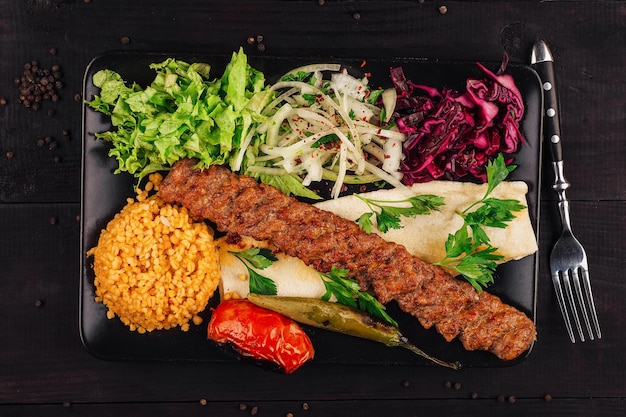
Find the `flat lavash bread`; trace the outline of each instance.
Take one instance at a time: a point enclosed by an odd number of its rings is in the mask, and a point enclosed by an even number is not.
[[[306,265],[300,259],[288,256],[280,252],[274,252],[278,260],[263,270],[255,270],[260,274],[273,280],[277,287],[277,295],[285,296],[319,298],[325,293],[325,288],[318,271]],[[245,298],[249,292],[249,274],[244,264],[228,251],[239,252],[253,247],[268,248],[268,241],[257,241],[249,237],[243,237],[239,243],[228,243],[226,237],[221,237],[215,241],[218,246],[221,272],[221,278],[219,288],[221,299],[230,298]]]
[[[454,211],[463,211],[471,204],[481,199],[486,191],[486,185],[445,181],[428,182],[411,186],[411,192],[417,195],[430,194],[443,197],[445,205],[440,207],[440,211],[401,220],[402,229],[392,229],[385,234],[375,229],[382,238],[405,246],[410,253],[427,262],[431,263],[441,260],[445,255],[444,244],[450,234],[455,233],[463,223],[461,217]],[[268,267],[256,272],[273,280],[277,287],[277,295],[319,298],[325,293],[325,287],[318,272],[297,258],[288,256],[280,252],[275,252],[278,260]],[[219,250],[221,277],[219,288],[221,299],[236,298],[245,298],[249,292],[249,274],[244,264],[228,251],[239,252],[252,247],[269,248],[268,243],[243,236],[238,243],[229,243],[225,236],[215,240]],[[493,244],[504,258],[501,262],[522,258],[537,251],[537,244],[527,209],[516,213],[517,217],[505,229],[495,228],[485,228]],[[341,217],[351,220],[355,220],[369,209],[363,201],[353,196],[347,196],[334,200],[330,200],[315,204],[318,208],[332,212]],[[491,196],[503,199],[514,199],[526,204],[527,185],[523,182],[503,182],[492,192]],[[382,190],[360,194],[366,197],[391,201],[404,199],[411,195],[405,190]]]
[[[419,215],[411,218],[401,217],[401,229],[391,229],[384,234],[375,228],[376,233],[386,240],[405,246],[410,253],[426,262],[433,263],[445,258],[445,243],[449,234],[453,234],[463,225],[463,220],[456,212],[461,212],[475,202],[483,198],[488,184],[481,184],[447,181],[433,181],[424,183],[415,184],[409,188],[414,195],[435,195],[443,197],[445,205],[427,215]],[[497,253],[505,257],[501,262],[520,259],[537,251],[537,242],[527,209],[513,213],[517,216],[505,229],[488,227],[485,228],[493,246],[498,248]],[[349,220],[356,220],[364,213],[370,211],[366,203],[354,196],[347,196],[332,200],[316,203],[315,206]],[[490,197],[516,200],[527,206],[526,194],[528,190],[527,184],[521,181],[501,182],[491,193]],[[360,194],[367,198],[391,201],[405,199],[411,195],[405,190],[394,189],[390,190],[381,190]],[[375,218],[371,216],[375,226]]]

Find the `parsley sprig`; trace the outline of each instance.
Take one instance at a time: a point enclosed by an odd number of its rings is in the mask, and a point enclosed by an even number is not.
[[[472,204],[462,212],[456,212],[463,218],[464,223],[454,234],[450,234],[445,244],[446,256],[440,261],[435,264],[455,271],[462,276],[479,291],[491,284],[494,280],[493,275],[497,266],[497,262],[504,257],[495,253],[499,249],[492,246],[484,227],[506,228],[508,223],[515,218],[514,212],[521,211],[526,207],[518,201],[510,199],[501,199],[488,197],[498,184],[505,180],[509,173],[516,169],[515,165],[506,166],[503,155],[499,154],[497,158],[487,164],[487,180],[488,186],[485,194],[482,199]]]
[[[385,306],[369,293],[361,291],[359,284],[354,280],[347,278],[349,270],[333,267],[329,273],[319,273],[326,290],[325,294],[319,297],[327,302],[334,295],[338,303],[365,311],[369,314],[394,326],[398,326],[397,322],[385,312]],[[249,292],[261,295],[277,295],[277,288],[275,283],[272,279],[258,273],[255,269],[265,269],[279,259],[269,249],[254,247],[239,252],[231,251],[228,252],[239,259],[246,267],[250,277]]]
[[[370,211],[363,214],[356,220],[360,227],[367,233],[371,233],[373,229],[372,217],[375,217],[379,230],[384,233],[391,229],[401,229],[401,217],[413,217],[420,215],[429,214],[432,210],[439,211],[438,207],[443,206],[444,202],[442,197],[434,195],[417,195],[401,200],[389,200],[371,199],[359,194],[353,195],[366,203]],[[410,206],[405,206],[407,202]]]
[[[330,272],[326,273],[320,273],[326,289],[325,293],[320,299],[327,301],[334,295],[338,303],[365,311],[370,315],[397,327],[398,323],[386,312],[385,306],[369,293],[362,291],[358,283],[354,280],[348,278],[348,269],[337,268],[333,266]]]
[[[271,279],[258,273],[255,269],[264,269],[270,266],[274,262],[278,260],[271,250],[264,248],[253,247],[239,252],[231,251],[228,252],[238,258],[245,266],[249,274],[249,292],[263,295],[277,295],[277,288],[275,282]]]

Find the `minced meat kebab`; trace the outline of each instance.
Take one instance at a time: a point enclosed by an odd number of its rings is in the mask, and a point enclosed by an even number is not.
[[[235,174],[225,167],[214,166],[204,169],[193,168],[197,161],[187,159],[175,163],[158,192],[166,202],[180,204],[186,207],[192,217],[212,221],[219,230],[233,235],[248,236],[258,240],[266,240],[287,254],[301,259],[307,264],[322,272],[330,271],[332,266],[348,269],[364,290],[371,287],[380,301],[386,304],[394,299],[402,310],[416,317],[425,328],[434,327],[449,342],[457,336],[466,349],[490,351],[502,360],[514,359],[530,348],[537,336],[534,322],[522,312],[502,302],[498,297],[484,291],[478,292],[468,283],[455,278],[440,267],[426,263],[411,255],[403,246],[386,241],[377,235],[364,233],[355,222],[349,221],[288,196],[272,186],[257,183],[253,178]]]

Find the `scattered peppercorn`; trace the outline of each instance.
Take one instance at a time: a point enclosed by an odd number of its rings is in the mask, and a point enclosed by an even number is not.
[[[456,382],[455,384],[454,382],[454,389],[458,391],[459,390],[461,389],[461,384],[460,382]]]
[[[512,395],[510,395],[507,399],[510,404],[515,403],[516,399],[516,397]]]
[[[49,109],[47,113],[49,117],[53,117],[56,113],[54,109]]]
[[[477,399],[479,396],[477,392],[472,392],[471,394],[471,398],[473,399]]]
[[[264,50],[266,49],[264,44],[260,43],[257,46],[257,50],[260,52],[266,51]]]
[[[42,147],[45,145],[45,141],[44,138],[39,138],[37,141],[37,145],[38,147]]]
[[[13,158],[14,156],[14,155],[13,151],[7,151],[6,154],[6,158],[9,159]]]
[[[402,382],[402,386],[406,388],[410,386],[410,382],[411,381],[405,380]]]
[[[504,395],[498,395],[497,400],[498,402],[502,403],[506,400],[505,399]]]
[[[318,4],[321,6],[325,4],[325,1],[323,0],[318,0]]]
[[[56,217],[52,216],[53,217],[50,217],[49,221],[51,225],[53,225],[57,224],[58,220]]]
[[[53,47],[51,49],[50,47],[49,53],[54,56],[56,55],[58,51],[57,52],[57,48]]]
[[[243,411],[247,409],[247,405],[245,403],[241,403],[239,404],[239,408],[242,412]]]
[[[439,11],[442,15],[447,13],[448,9],[447,10],[447,6],[443,5],[439,7]]]
[[[37,307],[38,308],[43,306],[43,301],[41,299],[37,299],[34,304],[36,308]]]
[[[259,34],[259,35],[256,36],[256,42],[261,43],[263,42],[264,38],[264,36]]]
[[[71,407],[71,403],[68,401],[64,401],[63,404],[62,404],[64,408],[68,408]]]
[[[201,399],[200,402],[201,405],[203,406],[207,405],[207,400],[205,399]]]
[[[22,76],[15,78],[15,83],[18,87],[19,91],[18,103],[22,104],[23,106],[35,110],[39,110],[41,102],[49,100],[55,102],[59,100],[58,91],[63,88],[62,75],[61,69],[59,65],[55,65],[50,69],[42,68],[37,60],[33,60],[24,64]]]
[[[7,102],[6,98],[2,97],[1,99],[0,97],[0,105],[4,106],[5,104],[6,106]]]
[[[305,402],[305,403],[302,404],[302,409],[306,411],[307,410],[309,410],[309,404]]]
[[[290,412],[289,411],[286,415],[286,417],[294,417],[294,414]]]
[[[57,155],[56,154],[53,159],[55,163],[60,163],[61,161],[61,157]]]
[[[78,222],[80,222],[81,218],[80,214],[78,214],[75,216],[75,220]]]
[[[452,387],[452,383],[451,381],[447,381],[444,383],[444,387],[446,388],[450,388]]]
[[[82,101],[82,94],[80,93],[76,93],[73,98],[75,99],[73,100],[79,102]]]
[[[121,44],[125,45],[130,43],[130,38],[128,36],[124,36],[120,38],[120,40]]]
[[[547,393],[544,396],[544,401],[548,402],[552,401],[552,397],[551,394]]]
[[[256,41],[254,37],[252,36],[251,36],[247,38],[247,43],[251,45],[255,43]]]
[[[360,12],[354,12],[352,16],[354,20],[360,20],[361,16]]]
[[[258,406],[253,406],[250,412],[251,415],[256,415],[258,412]]]

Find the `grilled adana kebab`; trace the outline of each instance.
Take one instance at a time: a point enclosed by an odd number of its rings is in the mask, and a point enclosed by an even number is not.
[[[250,177],[236,174],[221,166],[213,166],[203,169],[194,168],[197,160],[180,160],[174,165],[161,186],[159,193],[166,202],[180,204],[186,207],[194,218],[210,220],[221,231],[233,235],[248,236],[258,240],[266,240],[288,255],[296,257],[321,272],[329,272],[333,266],[347,269],[351,277],[357,280],[363,290],[372,288],[380,302],[385,303],[395,300],[403,311],[416,317],[425,328],[434,327],[449,342],[457,336],[467,350],[483,350],[491,352],[503,360],[512,360],[528,350],[537,337],[534,322],[522,312],[504,303],[496,296],[484,291],[476,291],[469,283],[457,279],[441,268],[424,262],[409,253],[403,246],[386,241],[375,234],[367,234],[355,223],[297,200],[266,184],[260,184]]]

